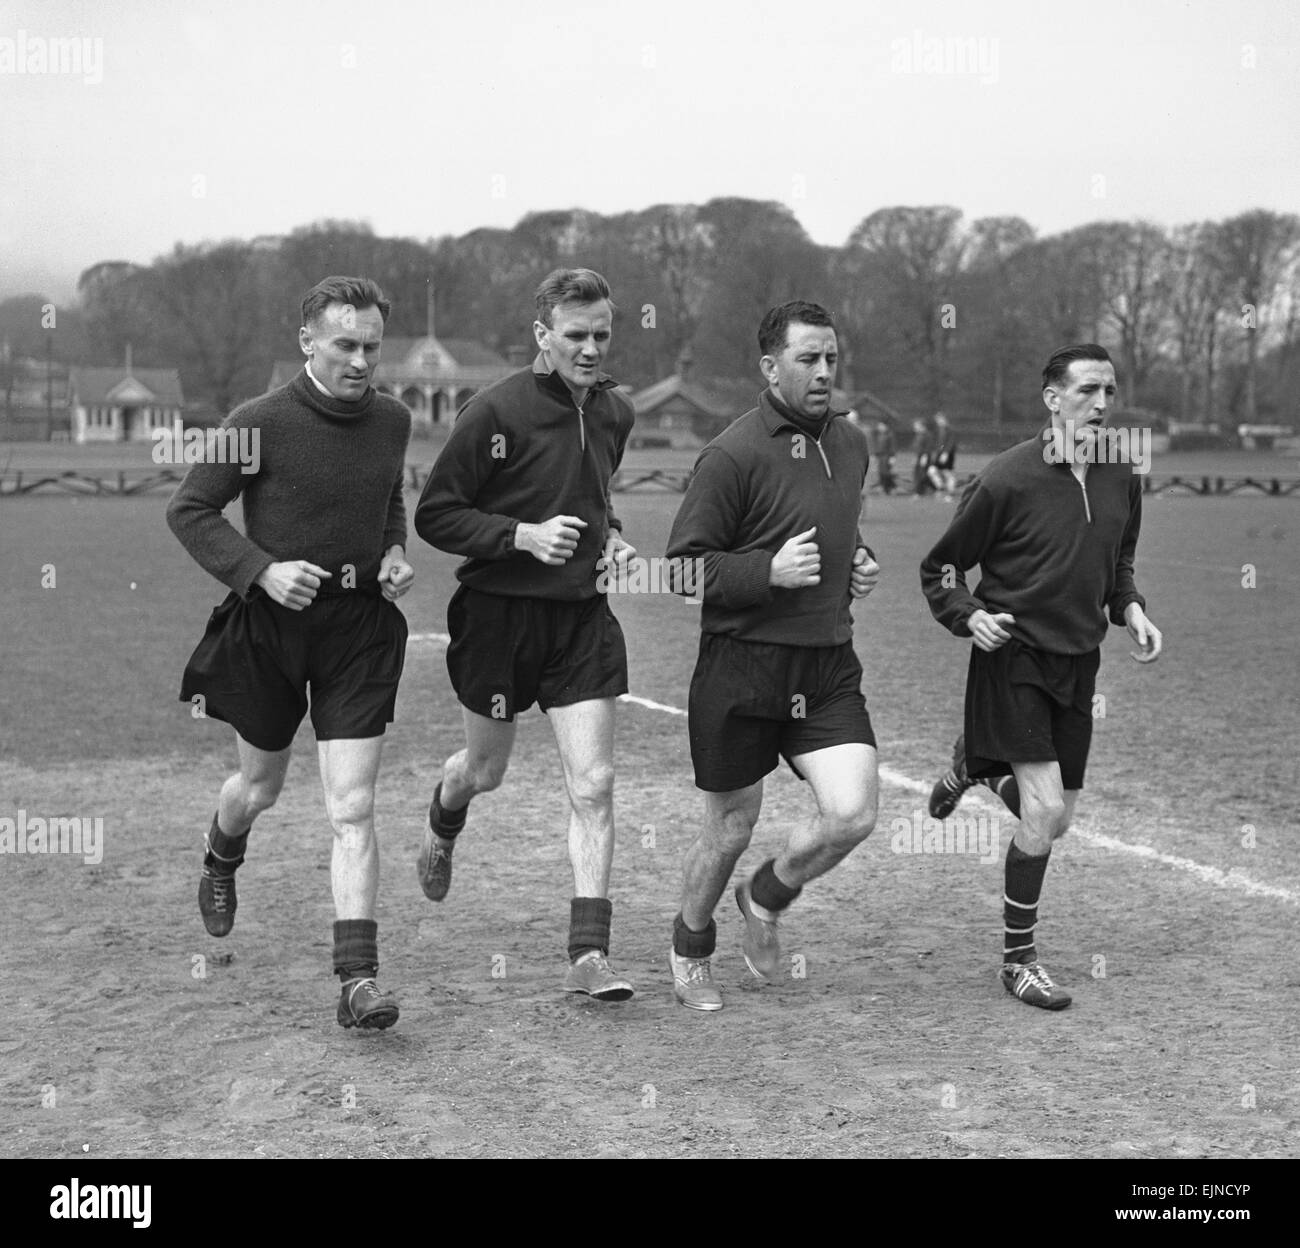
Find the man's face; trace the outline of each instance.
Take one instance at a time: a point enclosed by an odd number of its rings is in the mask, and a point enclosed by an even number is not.
[[[586,391],[595,384],[610,341],[612,324],[612,310],[607,299],[591,303],[561,303],[552,308],[550,327],[539,321],[534,322],[534,331],[539,348],[551,366],[573,391]]]
[[[760,366],[770,386],[776,389],[781,399],[792,412],[805,418],[818,419],[830,412],[831,391],[838,355],[836,332],[831,327],[808,325],[795,321],[787,327],[786,343],[779,353],[761,357]]]
[[[348,304],[332,301],[311,325],[300,328],[300,345],[309,358],[313,375],[336,399],[357,400],[364,396],[379,362],[384,325],[382,316],[377,307],[356,308]]]
[[[1113,366],[1109,361],[1077,360],[1070,364],[1065,380],[1057,386],[1048,386],[1042,393],[1051,414],[1052,425],[1066,437],[1072,437],[1078,453],[1092,452],[1116,394],[1116,380]]]

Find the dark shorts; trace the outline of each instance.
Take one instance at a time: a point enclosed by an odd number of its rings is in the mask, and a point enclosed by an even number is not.
[[[476,714],[508,722],[535,702],[543,711],[584,701],[617,697],[628,692],[626,647],[622,631],[603,594],[577,602],[490,594],[461,585],[450,600],[447,617],[450,640],[446,657],[451,683],[461,703]]]
[[[965,700],[965,744],[967,772],[975,779],[1010,774],[1012,762],[1058,761],[1066,791],[1082,788],[1093,728],[1092,703],[1101,650],[1078,655],[1049,654],[1012,639],[990,654],[972,645]]]
[[[402,673],[408,629],[402,610],[378,594],[363,591],[319,596],[302,612],[283,607],[255,586],[246,602],[233,592],[212,612],[204,635],[185,669],[180,697],[186,703],[201,695],[206,716],[230,723],[244,740],[264,751],[288,749],[308,708],[317,740],[381,737],[393,719],[398,684]]]
[[[711,792],[727,792],[750,786],[772,771],[781,760],[846,743],[877,744],[861,690],[862,668],[851,643],[830,647],[803,647],[742,641],[721,634],[702,633],[698,660],[690,687],[688,729],[697,788]]]

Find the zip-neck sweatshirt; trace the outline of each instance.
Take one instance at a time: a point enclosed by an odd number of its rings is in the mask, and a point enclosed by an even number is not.
[[[611,530],[622,530],[610,503],[609,482],[621,461],[634,421],[632,405],[608,375],[601,374],[579,407],[571,390],[539,354],[533,364],[484,389],[464,406],[425,484],[413,518],[416,533],[435,548],[468,557],[457,567],[457,579],[470,588],[505,596],[578,601],[597,596],[596,565]],[[588,521],[573,555],[562,565],[548,565],[514,546],[519,523],[539,524],[557,515],[572,515]]]
[[[1141,480],[1126,463],[1090,463],[1082,483],[1074,476],[1068,463],[1049,463],[1041,434],[1013,447],[994,458],[966,489],[950,526],[921,564],[921,584],[935,618],[957,636],[970,636],[967,621],[975,609],[1014,615],[1016,623],[1005,627],[1012,636],[1037,649],[1056,654],[1084,654],[1098,648],[1107,630],[1107,621],[1123,625],[1125,608],[1135,601],[1145,610],[1145,601],[1134,586],[1134,555],[1141,521]],[[965,571],[978,564],[982,579],[973,592],[966,586]]]
[[[748,641],[811,647],[837,646],[852,639],[850,579],[854,550],[865,545],[858,532],[862,490],[869,462],[868,442],[837,413],[830,414],[817,437],[810,436],[766,390],[755,408],[739,418],[701,451],[671,531],[667,551],[670,557],[703,558],[702,630]],[[821,566],[819,584],[790,590],[769,585],[771,561],[789,539],[815,526]]]
[[[194,463],[167,505],[167,523],[192,557],[212,575],[246,599],[259,574],[273,562],[304,559],[332,572],[318,592],[328,594],[375,589],[384,551],[407,541],[404,490],[405,455],[411,427],[410,412],[399,400],[370,388],[359,401],[343,401],[319,390],[302,370],[284,387],[238,406],[221,426],[257,435],[258,471],[245,475],[239,463]],[[242,492],[245,533],[241,534],[221,513]]]

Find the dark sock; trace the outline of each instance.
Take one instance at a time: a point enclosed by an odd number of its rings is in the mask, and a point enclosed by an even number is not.
[[[361,919],[336,920],[333,928],[334,936],[333,965],[335,974],[343,981],[358,978],[374,978],[377,974],[378,966],[377,943],[377,921]]]
[[[1018,785],[1014,775],[993,777],[981,781],[998,796],[1016,818],[1020,818],[1020,805]]]
[[[769,859],[762,864],[751,881],[750,891],[753,902],[767,911],[779,911],[788,907],[801,892],[801,888],[792,888],[780,880],[774,869],[774,859]]]
[[[440,803],[441,781],[436,788],[431,805],[431,820],[437,824],[438,833],[444,840],[453,840],[464,828],[469,803],[455,811],[449,811]]]
[[[1027,963],[1037,960],[1034,932],[1037,921],[1037,906],[1051,850],[1039,857],[1025,854],[1013,843],[1008,850],[1005,868],[1004,919],[1004,940],[1003,961]]]
[[[585,953],[596,951],[608,955],[612,913],[612,904],[607,898],[575,897],[571,899],[571,914],[568,950],[570,961],[574,962]]]
[[[220,829],[217,815],[215,814],[208,834],[204,865],[209,867],[219,874],[232,874],[243,860],[250,828],[235,836],[228,835]]]
[[[680,911],[674,921],[673,946],[674,951],[679,957],[698,958],[707,958],[712,956],[716,947],[716,921],[711,918],[705,930],[695,931],[687,926]]]

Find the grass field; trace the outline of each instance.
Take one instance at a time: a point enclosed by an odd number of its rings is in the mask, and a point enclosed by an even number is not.
[[[790,976],[767,987],[750,980],[739,954],[740,921],[727,897],[719,910],[718,972],[728,1008],[704,1017],[675,1006],[665,963],[684,850],[699,816],[681,715],[635,703],[619,709],[614,959],[639,987],[633,1002],[602,1008],[561,995],[570,882],[564,843],[566,809],[544,716],[527,713],[504,788],[475,803],[446,904],[425,901],[413,872],[426,803],[460,729],[440,646],[455,561],[413,541],[418,584],[402,602],[414,636],[379,786],[381,980],[399,994],[403,1017],[391,1032],[363,1036],[337,1028],[330,971],[329,844],[309,728],[302,732],[282,802],[258,822],[240,881],[239,923],[226,941],[206,937],[194,901],[202,834],[234,755],[229,728],[192,717],[176,699],[180,671],[222,590],[192,563],[167,531],[159,495],[133,499],[30,498],[0,502],[4,635],[0,721],[0,812],[104,818],[103,862],[58,855],[0,857],[0,929],[11,972],[1,1037],[0,1114],[9,1155],[191,1156],[1296,1156],[1300,1113],[1297,928],[1300,917],[1300,846],[1296,839],[1300,499],[1149,499],[1136,572],[1167,652],[1151,669],[1130,662],[1121,629],[1106,642],[1098,690],[1105,695],[1078,825],[1055,853],[1044,893],[1043,959],[1076,1000],[1062,1015],[1024,1008],[997,985],[1002,865],[976,855],[900,853],[895,831],[919,818],[959,721],[967,648],[932,622],[918,588],[917,563],[950,514],[940,501],[872,498],[865,525],[885,570],[879,590],[854,612],[884,779],[877,832],[836,871],[808,888],[783,926]],[[676,598],[615,598],[629,644],[632,693],[665,708],[684,708],[699,616]],[[770,777],[763,817],[740,870],[750,870],[810,808],[805,788],[783,770]],[[647,492],[617,499],[629,538],[646,554],[661,553],[678,497]],[[990,799],[970,798],[1004,851],[1015,822]]]

